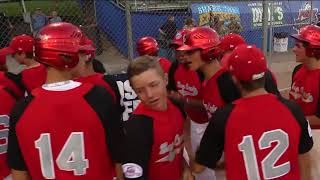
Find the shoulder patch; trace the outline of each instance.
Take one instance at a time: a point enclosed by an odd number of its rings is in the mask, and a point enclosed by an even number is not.
[[[142,167],[137,164],[133,163],[127,163],[122,165],[123,172],[126,178],[132,178],[130,179],[137,178],[138,178],[142,176],[143,175],[143,171]]]

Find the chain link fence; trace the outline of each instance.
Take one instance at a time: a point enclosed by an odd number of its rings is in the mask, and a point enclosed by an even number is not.
[[[94,40],[97,50],[97,55],[105,53],[107,58],[116,58],[118,57],[130,59],[138,55],[135,50],[135,42],[140,38],[144,36],[150,36],[154,37],[159,41],[160,49],[160,55],[172,60],[173,55],[168,45],[177,30],[194,26],[208,26],[214,29],[222,36],[227,33],[232,32],[240,33],[246,40],[250,44],[254,44],[262,49],[263,43],[267,42],[270,58],[274,51],[285,52],[293,46],[293,41],[287,36],[295,31],[303,25],[317,22],[317,17],[319,2],[315,1],[267,1],[274,3],[269,3],[267,16],[268,24],[263,24],[263,5],[262,1],[251,1],[185,0],[67,0],[54,0],[50,1],[40,0],[26,1],[28,0],[20,0],[10,1],[2,0],[0,3],[0,47],[6,47],[13,36],[24,33],[32,35],[42,26],[46,23],[60,20],[72,23],[80,26],[90,39]],[[267,37],[263,36],[263,28],[268,30]]]

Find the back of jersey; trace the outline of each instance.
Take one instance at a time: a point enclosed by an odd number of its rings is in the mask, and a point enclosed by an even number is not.
[[[9,115],[14,105],[15,101],[15,99],[7,92],[3,86],[0,86],[0,179],[3,179],[9,175],[10,173],[9,167],[7,165],[7,161],[6,161],[8,141],[9,123],[9,119],[10,121]]]
[[[72,81],[73,84],[81,84],[80,86],[64,91],[51,91],[41,88],[35,89],[32,93],[35,97],[31,101],[17,122],[16,129],[17,139],[27,168],[33,179],[66,179],[70,180],[77,179],[112,179],[113,169],[109,150],[107,144],[107,132],[105,126],[112,126],[105,121],[105,118],[112,118],[103,113],[103,109],[112,106],[112,98],[110,94],[106,99],[95,86],[88,84],[83,84]],[[99,89],[105,92],[104,88]]]
[[[286,100],[278,99],[276,96],[269,94],[240,99],[234,102],[234,106],[226,124],[225,135],[225,147],[224,145],[227,176],[227,179],[248,180],[272,179],[291,180],[296,180],[300,179],[298,159],[299,153],[303,153],[311,148],[308,143],[303,137],[310,137],[307,132],[303,131],[303,126],[307,126],[303,115],[299,114],[299,109],[297,110],[295,105],[293,105]]]

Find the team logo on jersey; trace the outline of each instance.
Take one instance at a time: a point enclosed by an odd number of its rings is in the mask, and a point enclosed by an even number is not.
[[[188,83],[184,84],[183,84],[179,81],[177,81],[177,88],[179,89],[178,92],[183,96],[196,96],[198,95],[198,91],[196,87],[194,86],[189,85]]]
[[[175,137],[174,142],[173,142],[170,144],[167,142],[161,144],[160,146],[160,150],[159,155],[162,155],[167,154],[166,156],[156,161],[156,163],[165,162],[172,162],[175,158],[175,156],[181,152],[181,146],[183,142],[183,136],[180,136],[178,133]]]
[[[129,179],[137,178],[141,177],[143,175],[143,171],[142,167],[137,164],[133,163],[125,163],[127,164],[123,164],[122,167],[124,174],[126,178],[131,178]]]
[[[203,103],[205,108],[207,112],[208,118],[210,119],[211,118],[213,113],[217,110],[218,107],[213,104],[209,103]]]
[[[313,102],[314,99],[311,93],[309,92],[305,92],[305,91],[304,87],[299,87],[295,85],[297,84],[293,83],[290,93],[291,96],[296,100],[301,99],[302,102],[309,103]]]

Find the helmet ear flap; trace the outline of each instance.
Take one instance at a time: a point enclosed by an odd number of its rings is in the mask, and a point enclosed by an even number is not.
[[[309,49],[311,50],[307,50],[307,56],[310,57],[315,57],[316,59],[320,59],[320,49]]]
[[[213,61],[213,60],[218,58],[220,54],[220,51],[217,49],[213,48],[209,48],[207,49],[202,49],[200,53],[202,60],[206,62],[210,62]]]

